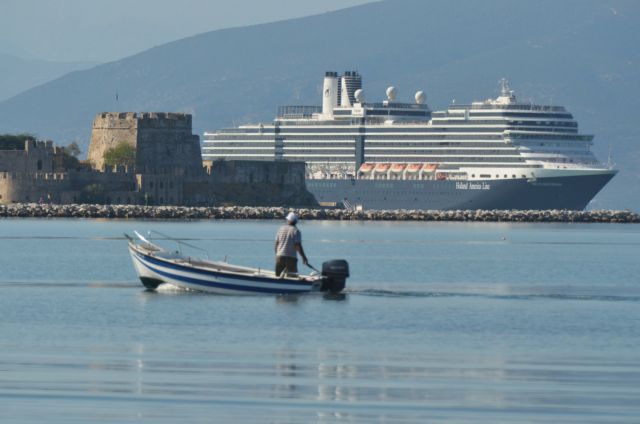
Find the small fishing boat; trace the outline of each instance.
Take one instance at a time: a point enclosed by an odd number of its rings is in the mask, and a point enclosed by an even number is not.
[[[177,250],[167,249],[150,241],[135,231],[135,236],[125,235],[128,240],[128,247],[136,272],[142,283],[149,290],[154,290],[163,284],[169,284],[180,288],[222,294],[291,294],[318,291],[323,292],[338,293],[344,289],[349,270],[347,261],[339,259],[323,262],[322,272],[316,272],[310,275],[300,275],[283,272],[283,275],[277,275],[272,271],[229,264],[225,261],[213,261],[206,259],[190,256],[182,253],[182,245],[205,252],[204,250],[180,240],[171,238],[161,233],[153,232],[164,238],[177,243]]]

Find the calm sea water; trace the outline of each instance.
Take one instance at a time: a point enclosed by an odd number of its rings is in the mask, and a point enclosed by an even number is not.
[[[155,293],[145,292],[134,274],[122,232],[155,230],[189,239],[208,250],[213,258],[228,258],[229,262],[272,268],[273,238],[280,222],[191,222],[0,219],[0,423],[174,422],[300,422],[575,423],[640,422],[640,226],[620,225],[302,222],[303,242],[311,262],[317,267],[328,258],[346,258],[353,270],[344,300],[329,300],[315,294],[296,298],[264,296],[234,297],[166,290]]]

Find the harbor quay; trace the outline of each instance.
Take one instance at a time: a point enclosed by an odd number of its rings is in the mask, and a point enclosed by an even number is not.
[[[288,208],[284,207],[259,207],[237,206],[214,207],[161,206],[125,205],[65,204],[16,203],[7,205],[0,205],[0,218],[83,218],[108,219],[217,220],[281,220],[291,211],[298,213],[302,220],[385,221],[441,221],[464,222],[531,222],[554,223],[640,223],[640,214],[627,210],[595,210],[583,211],[561,210],[452,210],[448,211],[430,210],[365,210]]]

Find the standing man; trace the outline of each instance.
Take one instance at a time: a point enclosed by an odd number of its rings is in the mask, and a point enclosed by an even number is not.
[[[275,275],[280,276],[286,269],[286,273],[292,273],[294,274],[298,272],[297,265],[297,252],[301,256],[304,264],[308,266],[308,261],[303,249],[301,242],[301,233],[296,226],[299,217],[291,211],[286,217],[287,225],[283,225],[277,232],[275,240],[275,248],[276,260]]]

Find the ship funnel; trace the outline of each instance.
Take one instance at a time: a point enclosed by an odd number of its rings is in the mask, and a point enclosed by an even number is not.
[[[323,87],[323,94],[322,113],[325,119],[333,119],[333,108],[338,106],[338,87],[337,72],[326,72],[325,75]]]
[[[356,100],[355,97],[355,91],[362,88],[362,79],[357,71],[346,71],[344,75],[341,77],[341,81],[340,100],[339,102],[341,107],[352,107]]]

